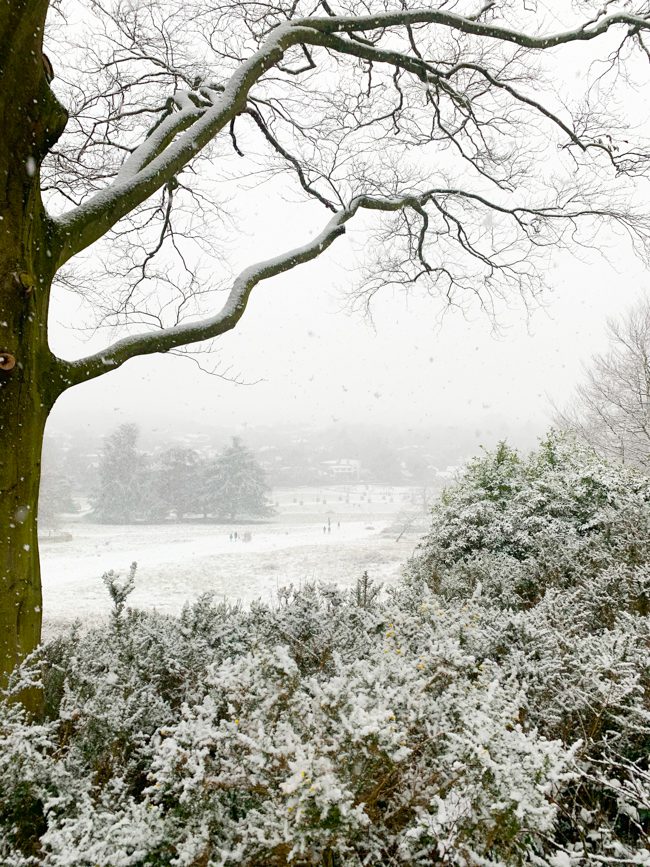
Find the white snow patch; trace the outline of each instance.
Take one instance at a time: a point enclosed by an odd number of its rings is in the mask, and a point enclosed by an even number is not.
[[[100,577],[111,569],[126,576],[131,561],[138,561],[135,590],[129,598],[129,605],[174,613],[206,591],[218,598],[247,605],[256,600],[275,602],[279,587],[321,581],[351,588],[366,569],[372,579],[388,584],[396,580],[419,538],[416,530],[395,541],[399,531],[382,533],[411,497],[403,488],[392,490],[379,485],[361,500],[361,493],[353,494],[350,502],[340,501],[338,490],[331,488],[325,493],[307,489],[272,494],[280,503],[280,515],[272,522],[261,524],[224,524],[98,525],[79,520],[57,529],[59,541],[41,540],[45,633],[49,636],[78,619],[88,623],[108,616],[112,604]],[[237,530],[237,542],[229,537]],[[328,517],[332,527],[327,533]]]

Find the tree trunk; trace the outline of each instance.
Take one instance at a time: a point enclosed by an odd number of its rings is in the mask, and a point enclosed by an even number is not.
[[[40,195],[40,164],[66,125],[67,115],[48,87],[49,70],[42,56],[42,38],[48,0],[13,0],[0,6],[0,92],[5,95],[0,104],[0,317],[0,686],[5,686],[10,670],[39,644],[41,624],[41,592],[37,532],[37,512],[42,441],[46,418],[63,385],[57,381],[57,369],[47,341],[47,322],[50,287],[53,275],[53,228],[43,208]],[[37,701],[33,695],[24,697],[26,705],[34,707]]]
[[[48,236],[38,224],[30,229],[30,244],[17,247],[0,234],[0,687],[4,687],[10,671],[36,648],[40,640],[42,603],[37,530],[38,499],[44,426],[49,412],[61,389],[53,357],[48,348],[46,331],[49,295],[49,277],[46,264],[39,262],[39,256],[28,256],[26,251],[40,236],[42,249]],[[33,710],[38,704],[37,697],[26,695],[20,698]]]
[[[42,439],[46,413],[40,406],[38,391],[33,382],[19,382],[16,376],[13,382],[0,384],[0,430],[3,446],[0,456],[0,677],[7,674],[39,644],[41,631],[41,610],[42,604],[37,531],[37,510]]]
[[[42,608],[37,526],[38,499],[44,426],[49,412],[62,388],[47,342],[47,323],[49,292],[48,264],[28,254],[37,237],[36,252],[46,248],[47,231],[38,223],[29,230],[30,244],[15,246],[0,234],[0,687],[4,687],[11,670],[36,648],[40,640]],[[29,709],[38,708],[38,695],[26,694],[20,698]]]

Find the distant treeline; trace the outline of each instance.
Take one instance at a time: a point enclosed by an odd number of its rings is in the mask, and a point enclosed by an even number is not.
[[[235,436],[231,444],[216,454],[209,456],[187,447],[172,447],[152,455],[138,449],[139,430],[135,424],[123,424],[106,438],[98,458],[94,486],[83,498],[91,505],[90,519],[104,523],[154,522],[195,518],[209,518],[232,521],[242,517],[256,518],[270,516],[273,511],[267,496],[269,489],[264,471],[250,450]],[[46,527],[54,525],[61,513],[78,511],[66,463],[60,460],[56,465],[52,462],[45,466],[39,511],[41,524]]]
[[[267,482],[272,487],[314,486],[335,481],[327,464],[359,462],[358,472],[339,480],[375,484],[429,486],[437,484],[439,470],[460,463],[477,448],[476,442],[468,442],[467,432],[454,429],[438,429],[428,432],[363,426],[336,425],[326,428],[300,428],[296,427],[252,428],[247,431],[245,441],[266,473]],[[105,437],[101,441],[84,428],[66,435],[52,435],[47,439],[44,454],[45,473],[61,473],[71,482],[74,494],[87,500],[100,486],[99,471]],[[142,449],[154,463],[160,454],[173,448],[194,451],[202,458],[210,457],[230,443],[231,433],[220,428],[187,431],[174,425],[173,440],[162,428],[142,430],[140,441]]]
[[[132,424],[123,424],[106,439],[99,467],[100,484],[92,502],[94,519],[106,523],[131,523],[141,521],[159,521],[192,517],[212,517],[222,520],[234,520],[240,517],[265,517],[273,511],[266,495],[269,489],[264,472],[250,450],[235,436],[229,446],[215,456],[208,457],[191,448],[173,447],[153,457],[137,450],[138,428]]]

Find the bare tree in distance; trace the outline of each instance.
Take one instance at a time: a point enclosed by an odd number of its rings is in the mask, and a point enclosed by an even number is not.
[[[650,473],[650,301],[644,298],[622,318],[609,320],[607,326],[609,346],[606,352],[595,355],[585,370],[584,380],[577,387],[574,399],[566,409],[557,411],[555,421],[559,427],[574,431],[600,454],[640,468]]]
[[[239,323],[255,287],[325,253],[353,221],[371,231],[377,241],[363,288],[365,300],[386,284],[423,287],[455,305],[472,298],[489,311],[499,297],[532,299],[541,288],[550,251],[590,245],[600,224],[623,234],[640,253],[648,240],[647,222],[629,206],[632,182],[647,169],[647,151],[612,113],[619,85],[631,93],[634,78],[644,79],[650,12],[647,2],[569,4],[499,0],[420,6],[413,0],[391,6],[379,0],[253,2],[230,0],[13,0],[0,6],[0,177],[0,429],[0,676],[38,645],[42,620],[36,513],[43,429],[51,408],[63,391],[110,372],[136,356],[172,351],[221,336]],[[311,204],[309,223],[323,210],[321,226],[307,237],[297,229],[284,250],[229,275],[226,252],[215,243],[225,222],[237,223],[232,193],[243,183],[287,173],[284,187]],[[54,356],[47,339],[51,288],[77,291],[105,324],[124,329],[103,350],[73,362]],[[564,61],[577,63],[586,82],[576,101],[559,70]],[[602,65],[582,69],[598,56]]]

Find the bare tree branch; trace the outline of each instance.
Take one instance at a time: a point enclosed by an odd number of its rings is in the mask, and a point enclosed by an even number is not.
[[[113,182],[77,207],[57,218],[53,254],[59,266],[101,237],[114,225],[175,176],[240,113],[247,110],[246,101],[253,85],[280,63],[291,47],[300,46],[309,61],[307,69],[316,68],[307,46],[317,46],[372,61],[378,60],[409,72],[425,82],[435,82],[442,88],[448,87],[437,70],[425,61],[417,49],[413,55],[369,45],[367,40],[344,39],[339,34],[353,35],[392,28],[404,29],[413,45],[412,28],[417,25],[438,25],[462,34],[510,43],[529,49],[547,49],[572,42],[591,40],[617,26],[626,26],[630,34],[636,35],[650,28],[649,17],[622,13],[605,15],[562,33],[536,36],[485,22],[480,16],[463,16],[443,10],[416,9],[350,17],[332,15],[299,19],[278,25],[267,35],[257,51],[241,63],[224,86],[198,81],[195,90],[177,90],[162,115],[143,140],[124,162]],[[520,95],[511,87],[498,81],[486,70],[476,67],[491,84],[508,90],[511,95],[533,107],[560,127],[574,144],[580,143],[573,131],[557,117],[534,100]],[[309,184],[305,188],[329,207],[330,203]],[[290,162],[298,162],[283,151]]]
[[[605,352],[595,355],[586,370],[584,380],[577,388],[574,399],[568,408],[555,411],[555,423],[564,428],[572,429],[586,442],[601,454],[650,471],[650,304],[644,299],[622,320],[610,320],[608,324],[609,347]]]
[[[120,219],[130,212],[171,179],[238,114],[245,109],[247,94],[254,82],[279,61],[288,47],[309,40],[302,38],[308,35],[304,28],[286,26],[278,29],[271,35],[262,49],[254,54],[231,78],[220,94],[207,87],[202,90],[211,97],[205,105],[197,106],[189,94],[183,95],[178,119],[172,114],[168,122],[164,121],[136,150],[127,161],[122,172],[110,187],[56,220],[59,249],[56,258],[59,266],[101,237]],[[180,131],[180,138],[172,141]]]
[[[512,43],[525,48],[543,50],[572,42],[593,40],[615,26],[624,25],[633,33],[650,30],[650,17],[621,13],[602,16],[584,23],[578,27],[560,33],[536,36],[460,15],[448,11],[419,9],[413,10],[402,9],[394,11],[363,16],[330,16],[322,18],[299,19],[294,23],[311,27],[325,33],[345,33],[374,31],[391,27],[402,27],[423,24],[438,24],[468,34]]]
[[[63,388],[94,378],[120,366],[135,356],[167,351],[185,345],[211,339],[232,330],[242,317],[253,289],[260,283],[316,258],[346,231],[346,224],[361,210],[389,213],[404,212],[411,209],[422,218],[422,226],[416,236],[417,257],[426,272],[448,275],[454,281],[447,268],[431,268],[425,257],[424,245],[430,219],[424,208],[430,204],[443,216],[447,231],[470,258],[475,259],[491,273],[501,270],[517,275],[517,257],[501,263],[495,253],[483,251],[469,236],[463,224],[449,209],[447,203],[455,200],[477,204],[490,211],[506,215],[533,247],[545,243],[538,238],[541,220],[552,224],[558,220],[571,226],[582,218],[592,219],[597,216],[616,219],[620,217],[613,212],[602,212],[559,204],[555,207],[531,208],[518,207],[510,209],[477,194],[454,188],[436,188],[425,192],[391,197],[359,196],[333,216],[321,233],[304,245],[247,268],[234,281],[225,304],[217,315],[195,322],[180,323],[175,326],[121,339],[105,350],[87,358],[73,362],[58,361],[59,371],[57,376]],[[637,226],[629,222],[628,231],[641,233],[646,240],[648,229],[642,222]]]

